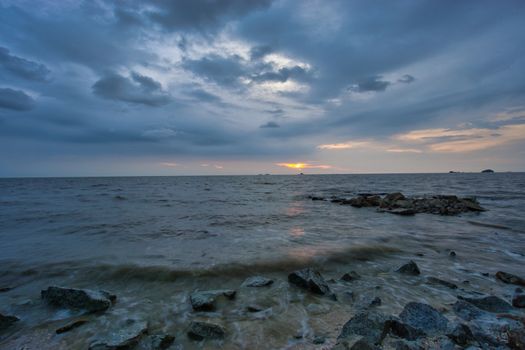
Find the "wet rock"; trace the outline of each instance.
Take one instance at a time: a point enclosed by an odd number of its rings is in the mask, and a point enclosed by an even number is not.
[[[419,275],[420,273],[420,271],[417,265],[414,261],[410,260],[409,262],[403,265],[395,271],[397,271],[397,272],[409,275]]]
[[[353,281],[360,278],[361,277],[358,273],[354,271],[350,271],[349,273],[345,273],[341,278],[341,280],[346,281],[348,282]]]
[[[307,197],[313,201],[323,201],[326,199],[323,197],[310,195]]]
[[[313,340],[312,339],[312,343],[317,345],[324,344],[326,341],[326,337],[324,336],[315,336]]]
[[[345,339],[340,339],[332,349],[333,350],[376,350],[380,348],[366,340],[366,337],[355,335]]]
[[[360,195],[349,200],[348,202],[351,206],[360,208],[361,207],[375,207],[380,205],[381,198],[377,195],[367,196]],[[346,201],[345,204],[347,204]]]
[[[482,310],[494,313],[508,312],[508,311],[512,310],[512,306],[505,301],[495,296],[488,296],[480,298],[473,298],[458,296],[458,299],[463,300],[473,305]]]
[[[412,327],[422,331],[428,334],[443,332],[447,329],[448,321],[445,317],[430,305],[416,302],[410,302],[405,307],[399,316],[404,323]]]
[[[88,312],[97,312],[107,310],[112,304],[116,300],[116,296],[104,291],[96,291],[85,289],[77,289],[52,286],[46,289],[41,291],[41,297],[49,304],[58,307],[76,309],[82,309]]]
[[[158,334],[156,335],[152,335],[149,337],[150,349],[153,350],[163,350],[167,349],[172,345],[175,340],[175,336],[163,334]]]
[[[406,208],[393,208],[391,209],[381,209],[380,212],[385,212],[398,215],[405,216],[412,216],[416,214],[418,212],[414,209]]]
[[[319,272],[310,268],[306,268],[301,270],[295,271],[288,275],[288,280],[290,283],[316,294],[334,296],[325,280]]]
[[[274,283],[273,279],[268,278],[261,276],[253,276],[248,278],[244,281],[242,285],[248,287],[262,287],[269,286]]]
[[[187,334],[190,339],[196,340],[200,341],[206,339],[222,339],[225,337],[226,333],[225,329],[222,326],[212,323],[196,321],[192,321],[189,327]]]
[[[457,324],[452,330],[452,331],[447,334],[448,337],[457,344],[461,346],[465,346],[467,345],[475,339],[473,334],[471,330],[467,325],[463,324]]]
[[[514,293],[512,299],[512,305],[517,308],[525,308],[525,295],[524,291],[520,288],[517,288]]]
[[[396,193],[391,193],[386,195],[381,201],[380,206],[383,208],[389,207],[393,205],[396,201],[401,200],[405,200],[406,198],[403,194],[399,192],[394,192]]]
[[[364,341],[369,344],[379,344],[382,339],[383,331],[386,318],[383,314],[376,312],[365,312],[358,313],[358,314],[345,323],[338,339],[347,339],[353,336],[361,336]]]
[[[377,297],[376,297],[372,299],[369,304],[371,306],[379,306],[383,303],[382,302],[381,298]]]
[[[81,326],[88,322],[88,320],[86,319],[79,319],[65,325],[61,327],[56,330],[56,334],[60,334],[64,333]]]
[[[259,312],[265,310],[266,308],[260,305],[256,304],[251,304],[247,306],[246,305],[246,310],[253,313],[255,312]]]
[[[13,289],[14,288],[8,287],[0,287],[0,293],[8,292],[9,291]]]
[[[129,319],[124,322],[113,332],[107,334],[100,339],[95,341],[89,348],[89,350],[113,350],[130,349],[136,346],[139,342],[148,332],[147,323],[145,322],[132,319]]]
[[[209,291],[199,291],[193,292],[190,296],[190,301],[192,308],[196,311],[211,311],[215,310],[215,306],[217,298],[223,296],[230,300],[234,299],[236,294],[236,290],[213,290]]]
[[[408,340],[414,340],[421,337],[426,335],[424,332],[409,325],[404,323],[399,320],[394,318],[395,319],[390,319],[386,321],[384,325],[383,336],[387,334],[392,334],[400,338]]]
[[[462,300],[458,300],[454,305],[453,303],[453,309],[456,314],[457,315],[462,319],[468,321],[470,321],[474,319],[482,317],[485,313],[485,312],[471,304]]]
[[[455,251],[451,251],[449,254],[449,256],[453,258],[457,256],[455,255],[457,255]]]
[[[0,331],[4,330],[10,327],[14,324],[19,321],[19,318],[15,317],[17,316],[6,315],[0,314]]]
[[[442,285],[448,288],[452,289],[456,289],[458,288],[456,284],[450,282],[434,277],[428,277],[427,279],[427,283],[429,284],[433,284]]]
[[[521,329],[522,330],[512,330],[508,332],[508,339],[507,343],[508,347],[514,350],[521,350],[525,349],[525,330]]]
[[[499,271],[495,274],[496,278],[505,283],[509,284],[513,284],[523,286],[525,286],[525,279],[515,275],[501,271]]]

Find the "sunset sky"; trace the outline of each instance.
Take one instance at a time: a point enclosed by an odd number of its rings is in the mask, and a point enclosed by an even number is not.
[[[110,0],[76,1],[0,0],[0,176],[61,176],[134,175],[352,173],[478,171],[488,167],[500,171],[525,171],[525,1],[360,1],[182,0],[122,1]]]

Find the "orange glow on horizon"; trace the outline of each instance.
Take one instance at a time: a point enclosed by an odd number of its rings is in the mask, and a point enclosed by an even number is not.
[[[299,162],[301,163],[276,163],[276,165],[292,169],[299,169],[297,170],[306,169],[329,169],[333,167],[329,165],[315,165],[307,163],[303,163]]]

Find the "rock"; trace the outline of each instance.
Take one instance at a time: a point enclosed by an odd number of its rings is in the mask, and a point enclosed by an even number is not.
[[[472,332],[468,326],[464,324],[457,324],[453,329],[452,331],[447,334],[448,337],[457,344],[461,346],[465,346],[469,343],[473,341],[474,341],[474,336]]]
[[[379,206],[380,204],[381,199],[380,197],[376,195],[370,196],[365,196],[361,195],[351,199],[347,202],[342,202],[345,204],[350,204],[351,206],[360,208],[361,207],[372,207]]]
[[[360,278],[361,277],[358,273],[354,271],[350,271],[349,273],[345,273],[341,278],[341,280],[349,282]]]
[[[215,310],[215,304],[218,297],[223,296],[230,300],[234,299],[236,294],[236,290],[213,290],[209,291],[199,291],[193,292],[190,296],[190,301],[192,308],[196,311],[211,311]]]
[[[81,326],[88,322],[88,320],[86,319],[79,319],[65,325],[61,327],[56,330],[56,334],[60,334],[64,333]]]
[[[10,327],[14,324],[19,321],[19,318],[18,318],[14,316],[0,314],[0,331],[4,330]]]
[[[522,330],[512,330],[507,333],[508,337],[508,341],[507,344],[509,348],[517,350],[521,350],[525,349],[525,330],[521,329]]]
[[[247,306],[246,305],[246,310],[253,313],[255,312],[259,312],[264,310],[267,309],[259,305],[255,304],[251,304]]]
[[[172,345],[175,340],[175,336],[163,334],[159,335],[153,335],[149,337],[150,339],[150,348],[153,350],[163,350],[167,349]]]
[[[384,327],[383,336],[389,333],[401,338],[408,340],[414,340],[418,338],[426,335],[424,332],[400,321],[396,319],[390,319],[385,322]]]
[[[496,278],[505,283],[509,284],[513,284],[523,286],[525,286],[525,279],[515,275],[501,271],[499,271],[495,274]]]
[[[89,312],[95,312],[104,311],[108,309],[116,298],[117,297],[105,291],[96,291],[85,289],[62,288],[64,287],[51,286],[46,289],[41,291],[41,296],[48,304],[59,307],[75,309],[83,309]]]
[[[346,339],[340,339],[332,349],[333,350],[375,350],[379,349],[379,348],[367,341],[364,337],[360,336],[352,336]]]
[[[395,271],[397,271],[397,272],[409,275],[419,275],[420,273],[420,271],[417,265],[414,261],[410,260],[409,262],[403,265]]]
[[[221,326],[213,323],[202,322],[198,321],[192,321],[189,327],[187,334],[190,339],[196,340],[200,341],[206,339],[222,339],[225,337],[226,333],[225,329]]]
[[[512,306],[505,301],[495,296],[488,296],[480,298],[473,298],[458,296],[458,299],[463,300],[470,303],[478,308],[489,312],[496,313],[508,312],[508,311],[512,310]]]
[[[312,342],[312,343],[317,345],[322,344],[324,344],[326,341],[326,337],[322,336],[315,336]]]
[[[449,256],[453,258],[457,256],[455,255],[457,255],[455,251],[450,251]]]
[[[379,211],[404,216],[411,216],[416,214],[418,212],[414,209],[406,208],[393,208],[391,209],[382,209]]]
[[[326,199],[323,197],[310,195],[307,197],[313,201],[323,201]]]
[[[113,332],[108,334],[101,339],[94,342],[89,348],[89,350],[113,350],[130,349],[136,346],[139,342],[148,332],[147,323],[145,322],[132,319],[128,319]]]
[[[480,206],[476,199],[472,198],[462,198],[461,200],[461,204],[463,204],[468,210],[473,211],[480,211],[478,212],[486,211],[485,209]]]
[[[8,292],[9,291],[13,289],[12,287],[0,287],[0,293]]]
[[[334,296],[325,280],[319,272],[310,268],[306,268],[301,270],[295,271],[288,275],[288,280],[290,283],[307,290],[313,293],[321,295],[327,295]]]
[[[457,315],[462,319],[468,321],[481,317],[486,313],[480,309],[479,309],[473,305],[462,300],[458,300],[454,305],[453,303],[453,309],[456,314]]]
[[[512,305],[517,308],[525,308],[525,294],[522,289],[518,288],[517,288],[514,293],[513,297],[512,298]]]
[[[272,279],[261,276],[254,276],[248,278],[244,281],[242,285],[248,287],[259,287],[270,286],[274,282]]]
[[[430,305],[416,302],[410,302],[405,307],[399,316],[404,323],[412,327],[422,331],[428,334],[432,334],[445,331],[447,329],[448,321],[445,317]]]
[[[343,327],[338,339],[342,339],[349,338],[353,336],[361,336],[368,344],[378,344],[381,342],[383,335],[383,331],[386,318],[383,314],[376,312],[365,312],[358,313],[358,314],[350,319]]]
[[[392,205],[394,203],[399,200],[405,200],[406,198],[403,194],[399,192],[394,192],[396,193],[391,193],[385,196],[381,201],[380,206],[383,207],[388,207]]]
[[[381,298],[377,297],[376,297],[374,298],[373,298],[369,304],[371,306],[379,306],[383,303],[382,302]]]
[[[427,279],[427,283],[432,284],[437,284],[442,285],[448,288],[452,289],[456,289],[458,288],[456,284],[450,282],[434,277],[428,277]]]

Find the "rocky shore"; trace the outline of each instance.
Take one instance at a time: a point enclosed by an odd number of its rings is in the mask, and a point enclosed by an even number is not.
[[[424,213],[440,215],[456,215],[467,212],[481,212],[485,210],[475,198],[468,197],[460,198],[454,195],[436,195],[425,197],[407,197],[399,192],[387,194],[374,194],[364,193],[352,198],[340,197],[334,196],[327,198],[319,196],[309,196],[310,199],[316,201],[327,201],[342,205],[349,205],[356,208],[369,207],[376,207],[378,212],[385,212],[400,215],[414,215],[418,213]]]
[[[377,309],[383,304],[382,299],[370,293],[356,300],[351,288],[353,284],[368,277],[352,270],[337,278],[325,279],[321,272],[312,267],[289,272],[287,279],[288,286],[331,303],[348,303],[349,298],[354,301],[354,312],[347,315],[347,322],[337,331],[338,335],[334,340],[322,334],[290,334],[290,338],[303,339],[311,344],[312,348],[342,350],[394,349],[401,350],[424,349],[525,349],[525,294],[521,288],[525,285],[525,280],[519,276],[500,271],[493,276],[494,283],[501,283],[514,291],[511,299],[489,294],[485,295],[479,292],[427,274],[412,259],[401,266],[393,267],[390,272],[408,280],[420,279],[426,283],[448,289],[457,298],[454,303],[447,305],[432,305],[416,300],[406,303],[399,314],[385,314]],[[231,336],[234,327],[226,322],[214,322],[198,318],[200,314],[204,315],[225,308],[247,289],[259,289],[263,294],[268,292],[275,282],[272,278],[256,275],[248,278],[236,289],[196,290],[188,294],[188,300],[195,318],[188,320],[185,331],[187,339],[197,345],[210,341],[219,346]],[[55,330],[57,335],[78,332],[113,308],[118,301],[117,296],[106,291],[51,286],[41,291],[41,302],[51,308],[75,311],[77,315]],[[128,318],[95,332],[86,348],[91,350],[128,349],[175,349],[176,335],[152,332],[147,321],[135,318]],[[24,322],[15,315],[0,314],[0,336],[9,336],[10,330],[24,328]],[[246,313],[263,314],[271,307],[255,304],[247,304],[245,308]]]

